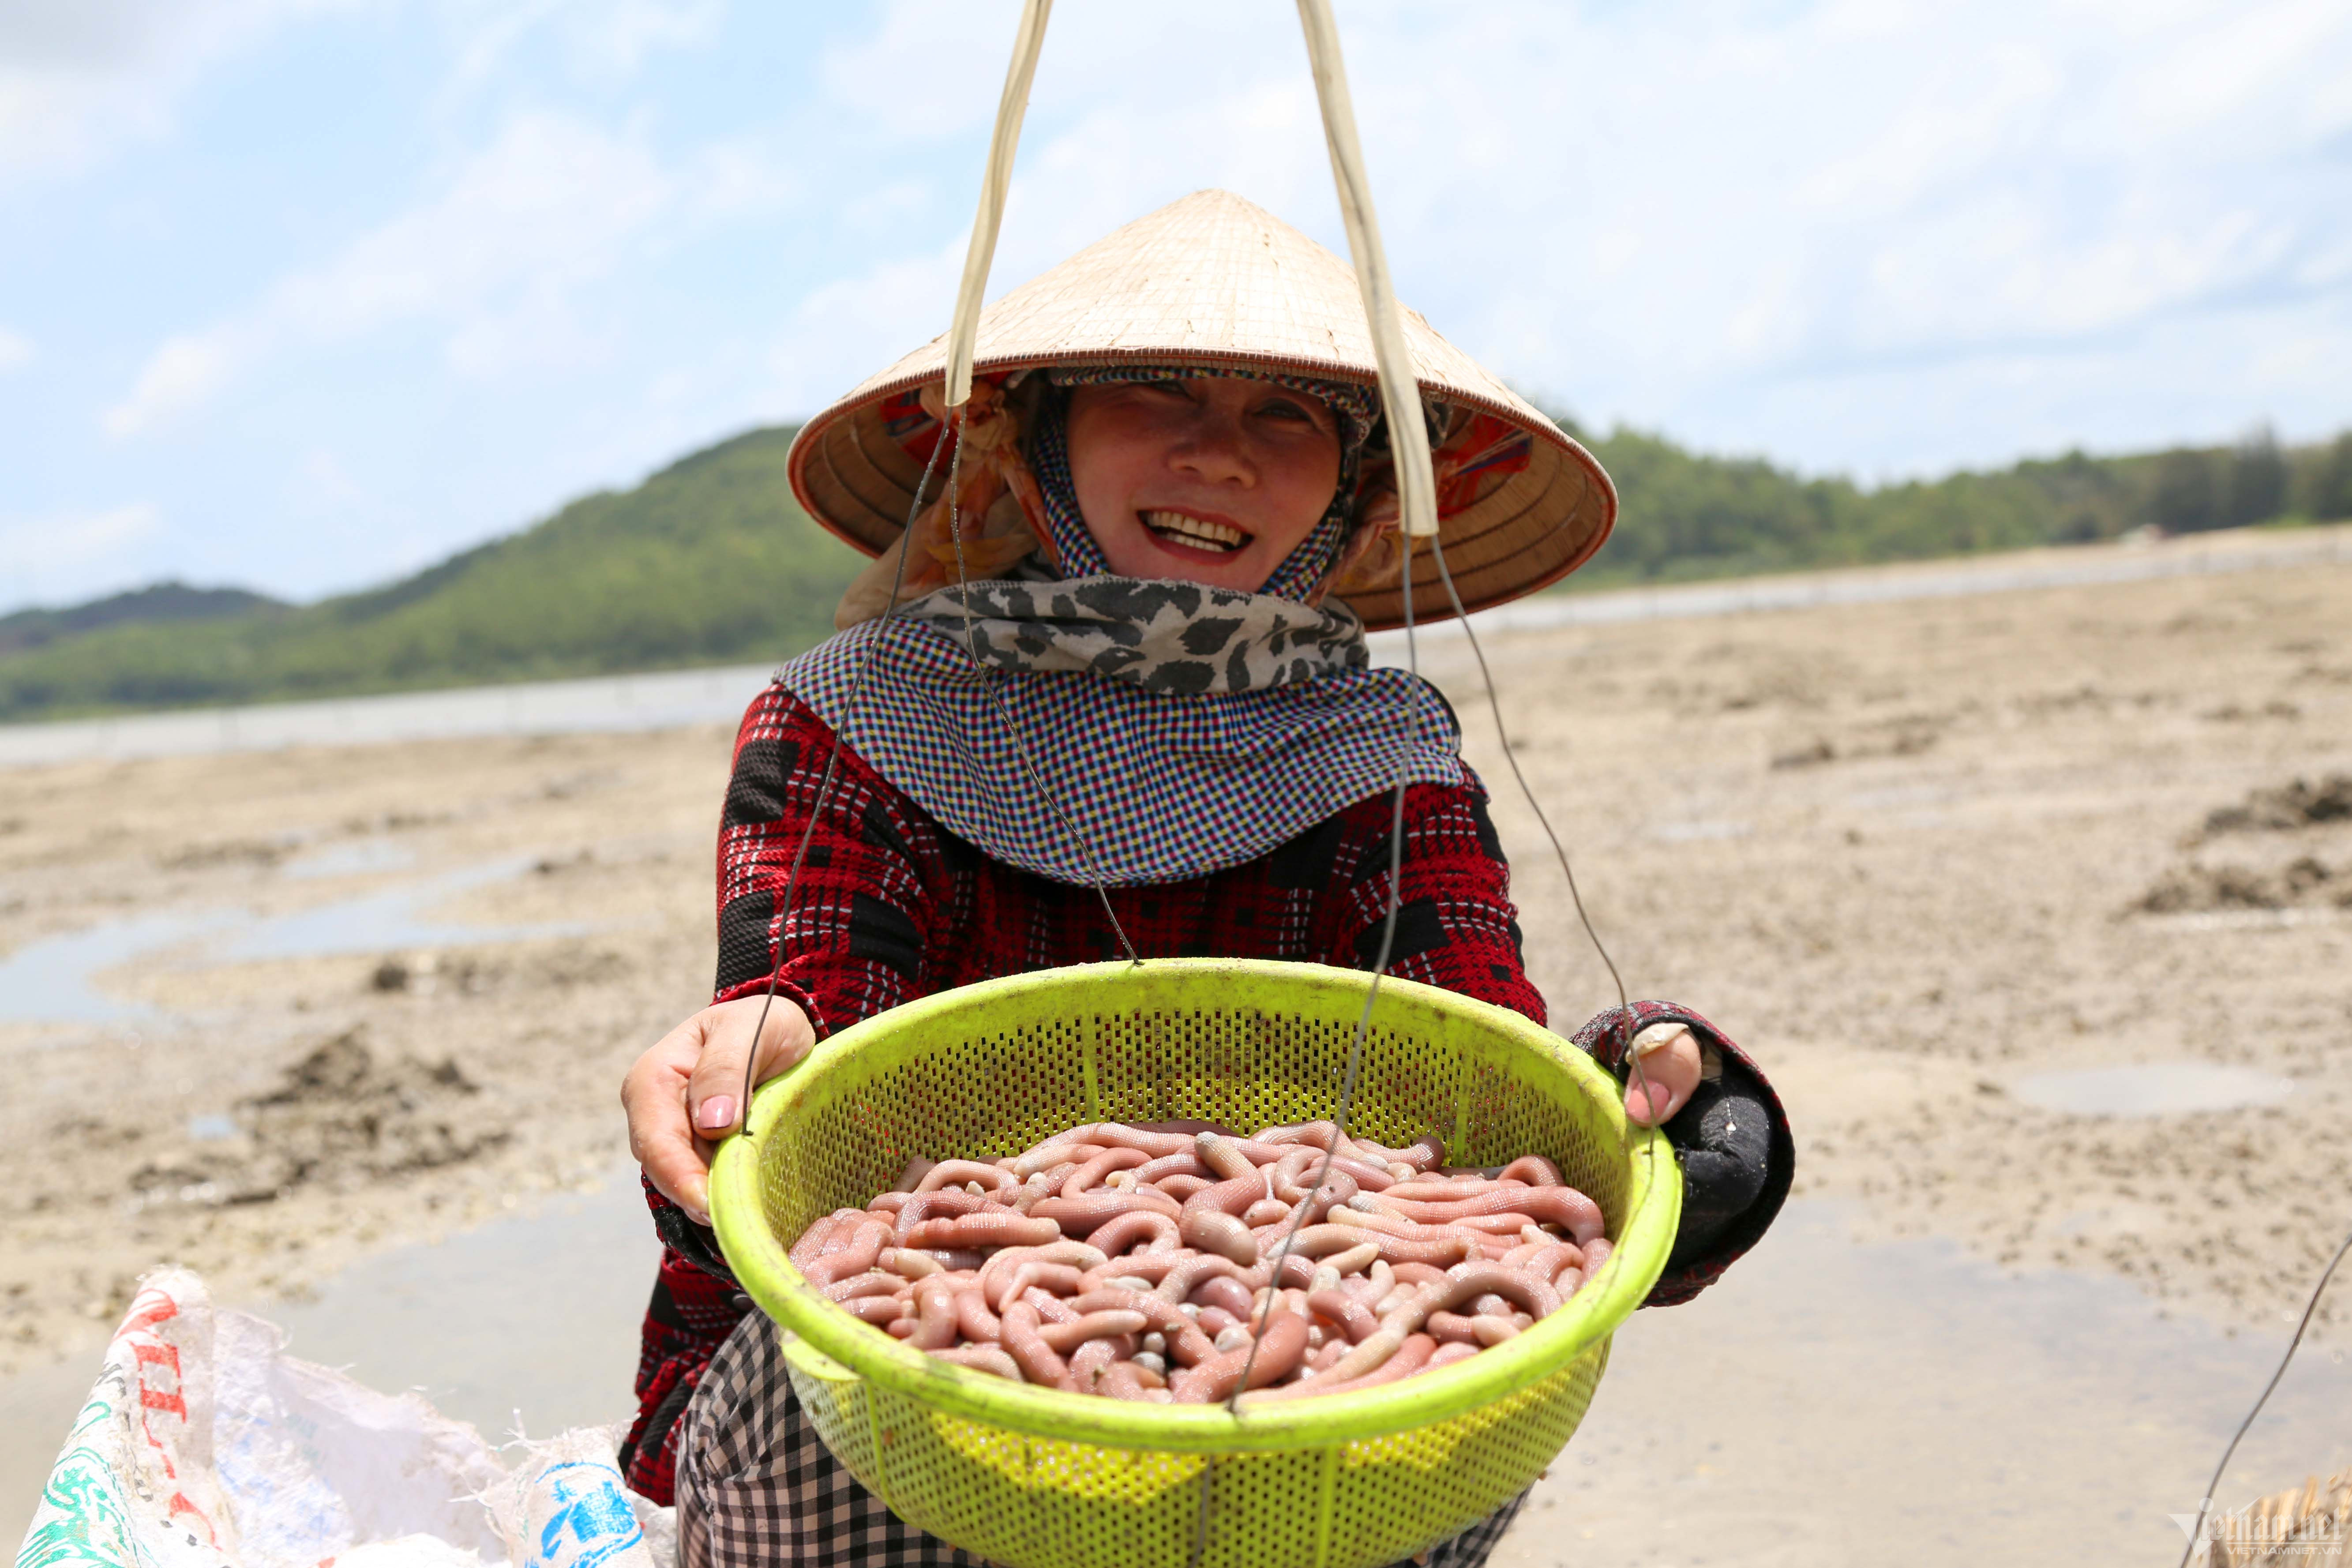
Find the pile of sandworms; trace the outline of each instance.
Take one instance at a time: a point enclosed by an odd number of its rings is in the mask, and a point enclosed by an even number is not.
[[[1084,1124],[1053,1135],[1017,1156],[913,1163],[892,1192],[816,1220],[790,1249],[803,1276],[849,1313],[945,1361],[1019,1382],[1131,1400],[1189,1404],[1225,1400],[1247,1374],[1248,1404],[1379,1386],[1459,1361],[1515,1336],[1570,1298],[1609,1256],[1601,1212],[1545,1158],[1529,1154],[1495,1170],[1444,1169],[1437,1137],[1390,1150],[1318,1121],[1238,1136],[1211,1123]],[[1301,1226],[1276,1279],[1273,1263],[1295,1221]]]

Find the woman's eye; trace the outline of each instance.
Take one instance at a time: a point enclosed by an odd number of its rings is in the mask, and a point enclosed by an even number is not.
[[[1284,399],[1272,401],[1261,406],[1259,412],[1261,416],[1285,421],[1314,425],[1320,424],[1314,412],[1305,405],[1292,400]]]

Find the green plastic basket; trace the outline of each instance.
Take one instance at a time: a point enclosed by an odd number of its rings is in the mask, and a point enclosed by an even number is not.
[[[722,1146],[712,1171],[711,1210],[722,1247],[745,1289],[781,1325],[789,1375],[813,1423],[842,1463],[904,1520],[1007,1568],[1173,1568],[1192,1563],[1207,1475],[1206,1568],[1371,1568],[1410,1556],[1478,1521],[1535,1480],[1573,1434],[1605,1366],[1611,1335],[1660,1275],[1680,1215],[1680,1172],[1663,1137],[1626,1124],[1616,1084],[1573,1047],[1514,1013],[1414,983],[1384,981],[1366,1038],[1351,1129],[1398,1144],[1433,1130],[1446,1134],[1450,1163],[1486,1165],[1542,1152],[1601,1207],[1618,1246],[1594,1282],[1529,1331],[1465,1362],[1387,1386],[1228,1414],[1222,1406],[1163,1406],[1021,1385],[929,1358],[833,1307],[789,1262],[786,1247],[816,1217],[887,1189],[910,1158],[1003,1156],[1083,1121],[1204,1118],[1245,1130],[1331,1117],[1369,976],[1320,966],[1207,958],[1059,968],[958,989],[894,1009],[835,1036],[753,1098],[748,1135]]]

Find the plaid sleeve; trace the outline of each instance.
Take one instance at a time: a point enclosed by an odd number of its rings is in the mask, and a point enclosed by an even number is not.
[[[819,1038],[936,988],[927,957],[935,925],[953,903],[952,879],[934,828],[789,690],[772,685],[751,705],[739,732],[719,837],[717,860],[718,957],[715,1001],[761,994],[776,969],[779,993],[803,1007]],[[804,834],[809,841],[790,911],[779,910]],[[821,814],[817,805],[829,765],[834,774]],[[775,970],[780,935],[786,957]]]
[[[1475,783],[1465,785],[1416,784],[1405,791],[1398,918],[1389,956],[1389,973],[1513,1009],[1540,1024],[1547,1020],[1546,1004],[1526,975],[1520,929],[1508,893],[1508,868],[1486,809],[1486,794]],[[1394,795],[1385,792],[1342,813],[1331,898],[1326,900],[1327,929],[1319,933],[1326,963],[1369,970],[1377,963],[1383,940],[1390,888]]]
[[[786,689],[772,685],[751,705],[739,731],[719,836],[717,864],[719,955],[714,1000],[723,1002],[763,993],[775,971],[777,993],[803,1007],[819,1037],[935,988],[926,956],[938,911],[952,906],[952,879],[935,830]],[[646,1184],[646,1196],[667,1246],[641,1334],[637,1415],[621,1452],[629,1484],[656,1502],[670,1500],[679,1422],[712,1355],[750,1307],[719,1256],[712,1237]],[[808,846],[791,909],[782,921],[778,907],[805,835]],[[775,967],[780,935],[786,960]]]

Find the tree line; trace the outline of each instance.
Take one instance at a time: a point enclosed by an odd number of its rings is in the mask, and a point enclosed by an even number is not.
[[[2352,519],[2352,430],[2325,443],[2287,448],[2264,426],[2234,444],[2104,458],[2078,451],[2008,467],[1864,489],[1843,478],[1806,478],[1765,460],[1698,456],[1663,437],[1622,428],[1593,435],[1569,424],[1618,483],[1622,508],[1619,529],[1593,563],[1569,583],[1581,589],[2112,540],[2145,529],[2169,535],[2293,521]]]
[[[163,584],[66,610],[32,610],[0,619],[0,722],[152,708],[251,702],[785,658],[830,633],[832,607],[863,560],[800,511],[785,480],[785,458],[794,428],[756,429],[683,459],[629,490],[585,496],[539,523],[381,588],[292,606],[241,592]],[[2101,458],[2077,452],[2000,469],[1865,489],[1840,478],[1807,478],[1766,461],[1697,455],[1661,437],[1619,428],[1602,436],[1579,431],[1621,488],[1620,526],[1594,561],[1561,586],[1566,591],[2113,540],[2144,526],[2175,534],[2285,521],[2352,519],[2352,432],[2318,446],[2284,448],[2265,430],[2229,446]]]

